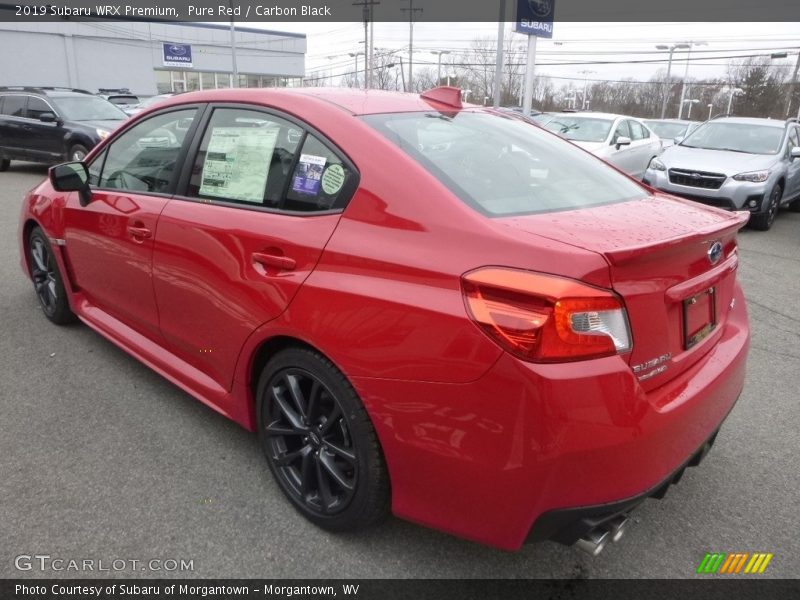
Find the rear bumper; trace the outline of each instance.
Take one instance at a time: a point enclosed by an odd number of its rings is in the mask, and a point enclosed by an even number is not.
[[[693,453],[691,457],[665,479],[648,491],[630,498],[612,503],[583,507],[555,510],[541,515],[536,521],[525,542],[532,542],[549,540],[568,545],[572,545],[598,527],[602,527],[616,518],[629,513],[649,498],[662,499],[672,485],[677,484],[688,467],[698,466],[709,452],[720,430],[718,430]]]
[[[621,356],[560,365],[533,365],[504,354],[483,377],[469,384],[444,384],[355,377],[351,378],[374,422],[390,472],[393,510],[397,516],[508,551],[520,548],[533,530],[536,537],[550,537],[538,522],[547,513],[623,502],[622,509],[671,480],[683,464],[712,437],[735,403],[743,387],[749,334],[744,298],[737,285],[736,308],[726,320],[719,342],[689,369],[653,391],[644,391]],[[550,533],[555,535],[561,528],[553,526]]]

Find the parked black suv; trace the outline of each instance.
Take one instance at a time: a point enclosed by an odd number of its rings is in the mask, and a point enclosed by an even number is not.
[[[82,160],[91,148],[115,129],[128,117],[122,110],[106,100],[87,91],[78,89],[45,87],[0,87],[0,171],[7,170],[11,160],[24,160],[51,164],[71,160]]]

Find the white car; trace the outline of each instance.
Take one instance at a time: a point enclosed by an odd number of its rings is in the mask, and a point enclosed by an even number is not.
[[[639,119],[615,114],[587,112],[580,113],[562,113],[554,114],[542,126],[589,151],[637,179],[642,179],[651,160],[663,151],[662,140]]]

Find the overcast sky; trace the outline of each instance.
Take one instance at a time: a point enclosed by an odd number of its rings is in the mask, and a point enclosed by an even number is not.
[[[617,79],[625,77],[645,80],[666,66],[666,52],[656,50],[655,45],[691,40],[708,43],[693,48],[693,58],[704,57],[691,62],[689,76],[700,80],[724,75],[728,57],[785,50],[796,53],[800,46],[800,23],[555,23],[553,40],[539,39],[537,55],[537,73],[563,79],[564,84],[572,78],[582,81],[586,75],[591,79]],[[347,54],[363,50],[363,23],[273,23],[269,26],[256,23],[246,25],[308,34],[308,46],[306,68],[308,74],[340,74],[353,69],[353,60]],[[497,23],[416,23],[414,27],[414,65],[436,67],[437,56],[429,51],[445,50],[455,51],[467,48],[476,37],[497,37]],[[409,26],[404,23],[375,23],[375,47],[401,51],[404,60],[407,55],[409,40]],[[616,62],[631,61],[663,60],[661,63],[627,64],[556,64],[604,61]],[[673,75],[683,75],[686,63],[679,61],[686,51],[675,52]],[[797,56],[791,56],[787,59],[775,61],[791,73]],[[514,34],[515,38],[525,42],[525,35]],[[509,58],[524,62],[524,55]],[[513,23],[506,23],[506,30],[511,31]]]

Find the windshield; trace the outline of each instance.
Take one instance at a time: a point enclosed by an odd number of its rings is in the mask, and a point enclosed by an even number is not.
[[[65,96],[56,98],[57,105],[61,112],[63,118],[73,121],[118,120],[124,120],[128,116],[120,109],[106,100],[97,96],[83,95],[81,96]]]
[[[140,99],[136,96],[130,95],[119,95],[115,96],[110,96],[106,99],[113,104],[118,105],[134,105],[138,103]]]
[[[740,152],[754,154],[775,154],[779,151],[784,132],[783,128],[766,125],[759,125],[743,123],[708,122],[685,138],[681,145],[686,147]]]
[[[463,111],[455,113],[413,113],[369,115],[361,118],[412,157],[470,206],[489,216],[503,216],[567,210],[644,198],[649,195],[646,190],[593,156],[550,134],[518,120],[488,113]]]
[[[557,116],[555,119],[545,124],[544,127],[571,141],[594,142],[604,142],[607,137],[613,123],[611,120],[596,118]]]
[[[683,123],[673,123],[654,121],[645,121],[646,125],[661,138],[666,139],[674,139],[685,134],[687,130],[687,124]]]

